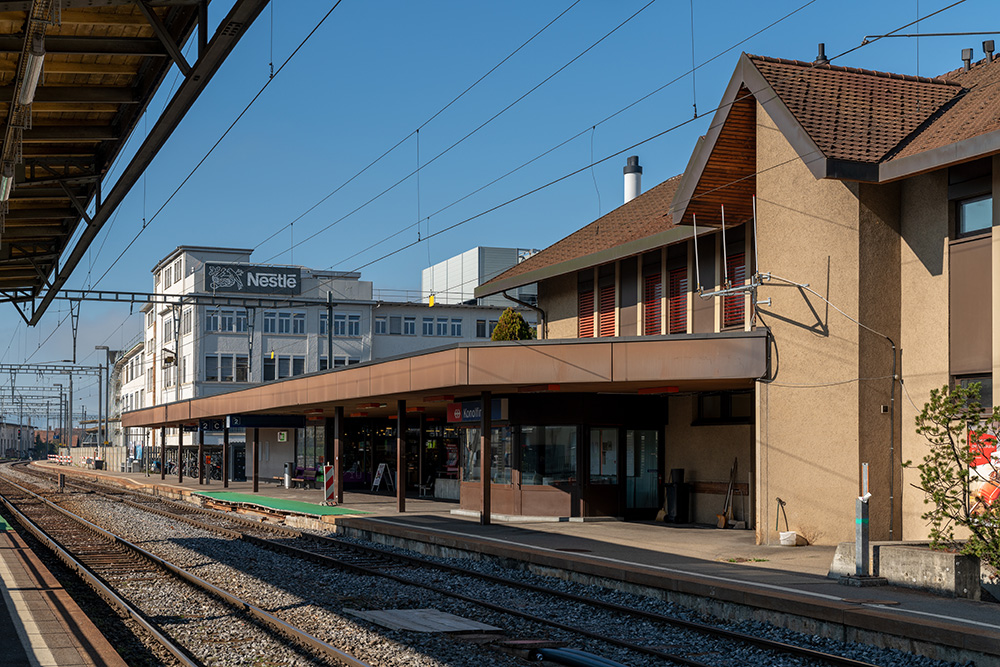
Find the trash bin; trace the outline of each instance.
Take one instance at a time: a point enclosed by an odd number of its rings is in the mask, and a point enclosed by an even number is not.
[[[104,468],[104,461],[102,460],[95,460],[94,463],[94,469],[97,470],[103,470]]]
[[[132,473],[142,473],[142,462],[138,460],[133,460],[131,468]]]
[[[284,486],[286,489],[290,489],[292,485],[292,477],[294,476],[295,468],[295,462],[284,462]]]

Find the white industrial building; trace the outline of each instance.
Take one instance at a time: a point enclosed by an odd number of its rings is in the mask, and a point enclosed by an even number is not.
[[[476,247],[422,270],[421,289],[424,302],[433,296],[436,303],[453,304],[463,303],[506,307],[513,304],[502,295],[496,295],[477,300],[473,294],[477,286],[490,280],[539,251],[532,249],[489,247]],[[537,302],[537,285],[531,284],[512,291],[509,295],[520,301],[533,305]]]
[[[148,303],[142,308],[144,327],[143,339],[122,352],[115,365],[116,414],[149,406],[222,393],[265,382],[405,354],[462,341],[487,340],[505,307],[516,304],[490,305],[402,302],[374,300],[372,282],[360,280],[360,274],[315,270],[299,266],[250,264],[251,249],[180,246],[153,267],[153,292],[165,294],[234,297],[234,305],[183,305]],[[112,439],[127,457],[143,458],[144,445],[160,446],[146,432],[122,433],[119,426]],[[238,296],[294,300],[295,306],[271,308],[241,306]],[[524,309],[525,319],[534,323],[534,312]],[[176,434],[168,433],[168,447],[176,444]]]

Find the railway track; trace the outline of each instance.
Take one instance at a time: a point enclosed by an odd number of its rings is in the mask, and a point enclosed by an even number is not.
[[[592,642],[613,646],[632,655],[696,667],[730,664],[724,657],[732,651],[722,647],[745,646],[761,653],[758,664],[786,664],[786,658],[794,657],[798,664],[824,664],[842,667],[870,667],[871,663],[688,620],[536,584],[483,573],[473,573],[464,568],[277,526],[265,524],[160,498],[86,483],[82,485],[90,492],[127,505],[290,557],[361,576],[387,579],[404,586],[418,586],[428,592],[546,627],[562,635],[583,637]],[[638,641],[594,629],[594,624],[568,622],[545,612],[552,599],[577,608],[577,618],[614,616],[621,625],[641,624],[662,640],[654,643]],[[716,644],[715,651],[724,658],[707,663],[703,657],[705,640],[696,641],[697,651],[680,650],[691,640],[670,638],[672,631],[697,634]],[[528,651],[524,657],[539,658],[544,654]]]
[[[235,637],[226,641],[255,645],[257,652],[267,659],[282,657],[287,664],[323,664],[368,667],[367,663],[280,619],[241,598],[221,589],[180,567],[78,516],[25,487],[8,480],[0,480],[0,499],[11,516],[37,539],[57,553],[64,562],[87,580],[103,598],[140,623],[153,638],[182,664],[193,667],[215,663],[216,636]],[[168,598],[188,600],[203,611],[196,632],[178,632],[178,627],[188,626],[188,614],[180,618],[162,607],[163,591],[169,591]],[[249,624],[261,630],[254,633],[246,632]],[[257,657],[247,664],[257,664]],[[223,664],[244,664],[228,661]]]

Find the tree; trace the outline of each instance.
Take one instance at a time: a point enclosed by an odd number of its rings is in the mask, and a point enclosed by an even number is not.
[[[1000,474],[994,452],[1000,425],[1000,407],[993,407],[988,412],[981,407],[979,382],[966,386],[946,387],[931,391],[930,399],[916,419],[916,431],[928,441],[929,451],[920,464],[904,463],[904,467],[915,467],[920,473],[921,488],[926,494],[924,502],[932,506],[921,516],[930,523],[931,548],[950,549],[977,556],[995,572],[1000,570],[1000,502],[989,502],[989,491],[994,483],[1000,484]],[[964,540],[956,536],[956,528],[968,536]]]
[[[535,336],[534,332],[524,319],[521,314],[508,307],[501,315],[490,339],[496,341],[532,340]]]

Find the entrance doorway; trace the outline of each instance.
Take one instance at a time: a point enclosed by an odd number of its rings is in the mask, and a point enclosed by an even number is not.
[[[626,433],[625,443],[626,473],[626,511],[630,516],[656,512],[660,505],[659,492],[659,432],[655,430],[636,430],[628,429]]]

